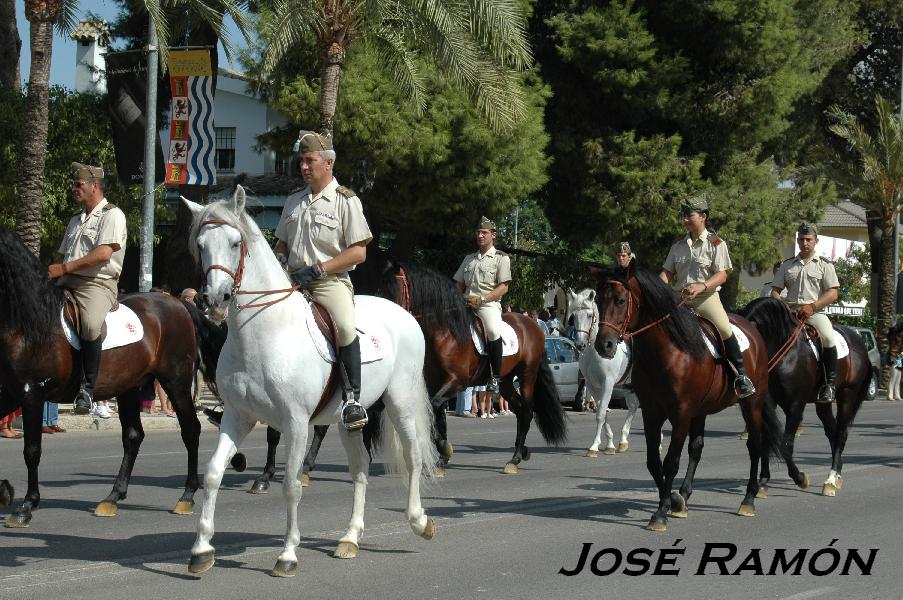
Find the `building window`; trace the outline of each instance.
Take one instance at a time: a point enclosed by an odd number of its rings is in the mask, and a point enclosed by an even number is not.
[[[232,127],[215,127],[216,141],[215,165],[218,172],[232,173],[235,169],[235,148],[236,128]]]
[[[274,172],[279,175],[291,175],[292,155],[277,153],[275,159]]]

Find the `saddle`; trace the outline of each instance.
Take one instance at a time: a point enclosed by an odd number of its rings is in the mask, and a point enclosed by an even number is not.
[[[69,290],[64,288],[63,290],[64,300],[64,314],[67,321],[75,331],[78,336],[81,337],[81,326],[78,308],[75,298]],[[107,326],[105,321],[101,329],[100,339],[103,340],[107,337]],[[115,312],[119,307],[119,303],[116,299],[109,312]]]
[[[323,334],[325,338],[331,342],[337,353],[339,347],[337,337],[336,325],[332,317],[326,308],[322,305],[316,302],[305,289],[302,294],[309,304],[318,327]],[[332,363],[332,367],[325,386],[318,403],[314,411],[311,416],[311,420],[321,413],[334,393],[339,374],[341,360],[337,360]]]

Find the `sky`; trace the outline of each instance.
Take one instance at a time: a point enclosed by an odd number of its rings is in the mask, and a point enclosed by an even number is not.
[[[70,89],[74,88],[76,43],[67,36],[63,37],[54,32],[51,64],[50,83],[64,86]],[[30,69],[29,29],[29,24],[24,15],[24,0],[16,0],[16,13],[19,35],[22,40],[22,48],[20,56],[21,77],[27,82]],[[91,13],[110,22],[116,19],[120,6],[111,0],[80,0],[78,8],[78,18],[85,18],[87,13]],[[231,39],[237,44],[240,39],[232,25]],[[220,46],[220,63],[223,67],[229,64],[222,52]]]

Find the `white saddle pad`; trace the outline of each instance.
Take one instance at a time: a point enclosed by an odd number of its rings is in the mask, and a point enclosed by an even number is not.
[[[370,334],[360,327],[356,318],[356,327],[360,341],[361,359],[362,364],[378,361],[384,359],[383,345],[378,335]],[[313,314],[313,310],[307,310],[307,327],[317,351],[326,362],[332,363],[336,362],[336,353],[331,341],[327,340],[318,326]]]
[[[838,353],[838,360],[849,355],[849,347],[846,338],[834,327],[835,338],[835,342]],[[817,360],[820,360],[820,350],[811,338],[807,338],[808,343],[814,354]]]
[[[737,339],[741,353],[746,351],[751,346],[748,338],[744,332],[740,328],[733,324],[731,324],[732,330]],[[700,332],[706,345],[714,358],[721,358],[721,354],[717,350],[707,335],[704,334],[700,327]]]
[[[503,342],[503,356],[511,356],[517,354],[519,350],[519,342],[516,334],[512,327],[506,322],[502,320],[501,335]],[[475,326],[471,326],[471,331],[473,342],[478,354],[485,355],[486,353],[481,335]]]
[[[105,318],[107,333],[102,343],[102,351],[131,344],[139,341],[144,337],[143,325],[135,312],[124,304],[120,303],[118,309],[107,314]],[[70,345],[76,349],[80,349],[81,343],[74,329],[65,317],[65,306],[61,311],[60,318],[64,333]]]

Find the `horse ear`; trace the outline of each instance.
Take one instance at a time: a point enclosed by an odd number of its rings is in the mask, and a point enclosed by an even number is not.
[[[232,210],[237,214],[241,214],[245,211],[246,195],[244,187],[240,185],[237,185],[232,199]]]
[[[587,295],[587,299],[591,302],[594,302],[595,300],[596,295],[596,291],[591,289]]]
[[[601,268],[597,266],[593,265],[589,265],[589,268],[588,266],[590,272],[593,276],[598,278],[599,275],[601,271]]]
[[[197,216],[203,212],[205,207],[188,199],[181,195],[180,197],[184,205],[192,212],[193,216]]]

